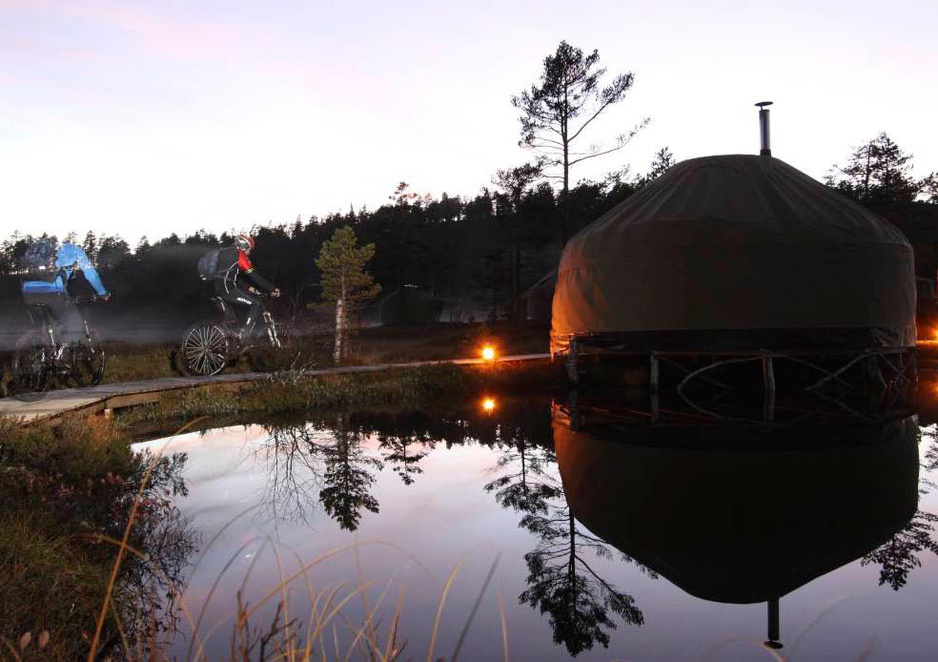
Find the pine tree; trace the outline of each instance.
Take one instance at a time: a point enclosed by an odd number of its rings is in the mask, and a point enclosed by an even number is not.
[[[375,254],[375,244],[368,244],[360,247],[356,246],[357,239],[353,229],[347,225],[337,229],[329,240],[325,241],[316,264],[322,275],[322,300],[335,310],[335,341],[333,358],[335,363],[339,363],[347,354],[347,336],[353,314],[360,303],[376,296],[381,290],[380,285],[374,283],[371,275],[364,270],[364,266]]]
[[[89,230],[86,234],[85,238],[82,244],[82,247],[92,263],[95,263],[98,252],[98,242],[97,238],[93,232]]]
[[[845,195],[863,204],[884,205],[907,204],[913,202],[922,190],[924,182],[918,182],[911,176],[912,164],[912,155],[904,152],[886,134],[881,132],[878,136],[854,149],[847,162],[843,167],[835,165],[826,178],[826,183]]]
[[[615,145],[606,147],[591,145],[585,150],[576,149],[584,130],[607,108],[624,100],[634,81],[634,74],[628,73],[617,75],[607,87],[599,85],[607,70],[598,66],[601,57],[595,49],[589,56],[562,40],[555,53],[545,58],[539,85],[534,85],[511,99],[512,105],[520,110],[521,138],[519,144],[535,150],[547,166],[560,168],[561,174],[556,177],[562,180],[561,200],[563,205],[561,232],[563,243],[567,241],[569,218],[569,170],[578,163],[616,151],[624,147],[638,131],[649,123],[647,118],[629,132],[618,136]]]
[[[676,162],[673,154],[667,146],[665,146],[656,152],[654,159],[650,165],[648,173],[644,179],[644,183],[650,183],[668,171]]]

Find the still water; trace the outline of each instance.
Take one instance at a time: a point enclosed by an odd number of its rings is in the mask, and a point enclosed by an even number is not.
[[[191,568],[178,632],[168,652],[177,657],[229,658],[239,595],[259,633],[272,622],[295,619],[297,636],[329,657],[365,658],[361,627],[370,620],[382,651],[395,621],[403,659],[448,659],[581,660],[938,660],[938,447],[934,418],[921,412],[874,425],[825,418],[787,425],[643,424],[609,406],[500,398],[488,412],[477,402],[444,415],[346,413],[320,419],[227,427],[139,443],[135,449],[189,455],[183,474],[190,493],[176,503],[202,540]]]

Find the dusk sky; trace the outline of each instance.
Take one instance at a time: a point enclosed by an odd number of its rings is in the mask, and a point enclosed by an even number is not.
[[[914,159],[916,177],[938,169],[938,3],[934,0],[787,0],[778,4],[737,0],[541,1],[477,0],[473,2],[272,0],[268,1],[0,0],[0,241],[18,232],[119,234],[133,246],[144,233],[151,241],[175,232],[243,230],[384,204],[400,180],[420,194],[473,196],[490,183],[496,170],[522,164],[532,156],[517,145],[520,123],[509,99],[539,80],[543,61],[563,39],[587,52],[597,48],[609,75],[633,71],[636,83],[626,100],[600,117],[586,140],[606,141],[650,116],[651,124],[624,150],[572,171],[573,181],[630,166],[633,175],[644,173],[657,150],[667,145],[678,160],[711,154],[758,153],[757,101],[772,100],[772,154],[819,180],[858,145],[884,131]]]

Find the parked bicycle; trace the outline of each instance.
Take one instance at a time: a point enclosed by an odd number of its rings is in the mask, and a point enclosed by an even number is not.
[[[240,323],[230,312],[229,305],[220,297],[211,297],[220,314],[217,320],[199,320],[187,328],[175,358],[176,367],[186,376],[208,376],[220,374],[226,367],[233,364],[247,354],[254,369],[263,369],[267,367],[262,347],[279,351],[283,346],[277,324],[268,310],[261,313],[262,324],[257,324],[253,338],[241,338],[239,334]]]
[[[90,324],[82,309],[83,304],[100,300],[97,296],[87,297],[73,297],[72,301],[78,306],[82,321],[82,330],[79,338],[65,343],[59,337],[59,329],[48,306],[44,304],[28,305],[27,310],[33,328],[21,335],[15,343],[12,366],[13,389],[17,392],[44,392],[58,379],[63,379],[67,385],[86,386],[99,384],[106,368],[106,356],[97,334]]]

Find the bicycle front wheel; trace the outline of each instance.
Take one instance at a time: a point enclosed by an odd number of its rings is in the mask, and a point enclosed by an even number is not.
[[[12,367],[13,385],[16,392],[43,392],[49,388],[52,378],[50,366],[52,350],[44,340],[43,334],[33,331],[22,335],[15,344]]]
[[[104,373],[106,364],[106,358],[103,347],[97,339],[95,334],[91,332],[88,337],[83,339],[73,346],[73,357],[71,374],[76,385],[81,386],[96,385],[100,383]]]
[[[221,325],[210,322],[200,322],[189,327],[183,337],[178,356],[178,363],[183,372],[190,376],[208,376],[218,374],[225,368],[229,358],[229,346],[227,333]]]

